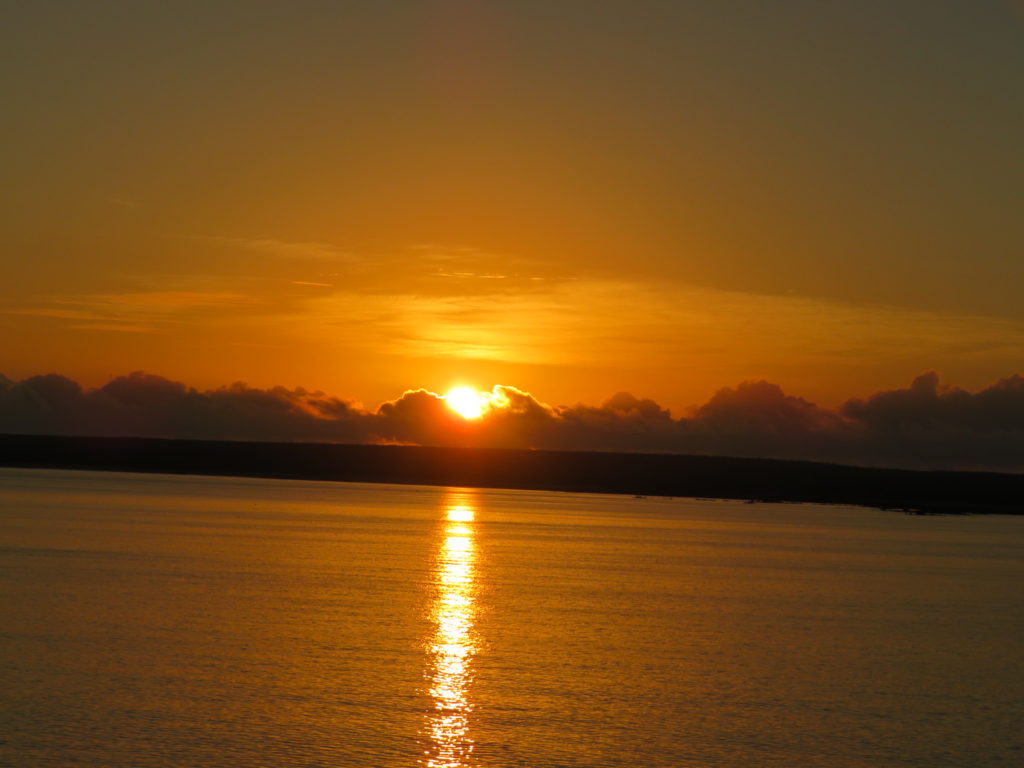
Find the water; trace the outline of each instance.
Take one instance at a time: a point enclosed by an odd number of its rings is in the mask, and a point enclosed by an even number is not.
[[[339,766],[529,767],[766,766],[1012,766],[1024,764],[1024,589],[1024,519],[1003,517],[914,517],[865,509],[525,492],[0,469],[0,766],[89,768]]]

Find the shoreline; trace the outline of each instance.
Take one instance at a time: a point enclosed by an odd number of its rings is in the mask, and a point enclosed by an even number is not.
[[[1024,475],[987,472],[935,471],[871,468],[803,461],[684,455],[307,443],[282,443],[182,440],[149,438],[0,435],[0,466],[13,467],[203,475],[578,492],[646,496],[728,499],[741,501],[840,504],[895,510],[918,514],[1024,514]]]

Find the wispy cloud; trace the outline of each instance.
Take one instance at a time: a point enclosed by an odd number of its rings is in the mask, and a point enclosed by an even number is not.
[[[149,325],[126,323],[85,323],[71,325],[70,327],[76,330],[99,331],[125,332],[130,333],[146,333],[155,330],[155,326]]]
[[[274,238],[252,237],[202,236],[191,239],[210,245],[268,255],[280,260],[277,273],[291,285],[330,288],[343,282],[347,285],[357,285],[360,293],[376,296],[390,294],[429,296],[492,295],[521,291],[532,292],[547,290],[548,285],[574,279],[556,264],[507,254],[500,254],[464,245],[422,244],[382,250],[357,252],[319,241],[288,241]],[[290,261],[295,265],[291,268],[285,265]]]
[[[602,366],[670,371],[673,377],[691,369],[727,376],[766,375],[787,367],[828,364],[845,367],[913,360],[927,366],[928,362],[981,357],[1008,361],[1024,356],[1024,324],[995,318],[953,315],[787,297],[737,293],[684,285],[585,279],[544,284],[533,291],[490,292],[467,286],[460,292],[441,293],[411,292],[398,282],[390,290],[371,293],[349,287],[302,301],[295,316],[274,319],[276,327],[301,335],[333,335],[341,345],[416,357],[484,358],[498,361],[550,365]]]
[[[313,241],[287,241],[269,238],[242,238],[203,236],[195,239],[231,247],[254,251],[269,255],[290,259],[300,259],[333,262],[349,262],[357,258],[354,254],[331,244]]]
[[[128,310],[157,311],[175,311],[181,309],[205,307],[234,306],[251,303],[253,299],[242,294],[225,292],[181,291],[148,291],[138,292],[96,294],[75,298],[54,299],[56,302],[84,306],[124,308]]]
[[[92,294],[73,296],[54,296],[45,298],[42,305],[9,309],[5,313],[72,321],[70,327],[80,330],[113,330],[144,332],[155,330],[159,325],[186,320],[197,315],[207,317],[212,313],[232,312],[262,304],[259,300],[239,293],[192,291],[145,291],[135,292]]]
[[[87,320],[96,319],[101,316],[95,313],[77,310],[43,307],[31,307],[27,308],[18,308],[5,310],[6,314],[45,317],[70,320]]]

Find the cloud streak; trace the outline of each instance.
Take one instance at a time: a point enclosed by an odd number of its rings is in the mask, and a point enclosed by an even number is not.
[[[195,239],[235,248],[257,252],[281,258],[333,262],[343,262],[354,259],[352,254],[328,243],[309,241],[286,241],[270,238],[197,237]]]
[[[354,402],[303,388],[255,388],[239,383],[204,392],[153,374],[134,372],[90,391],[58,373],[36,376],[16,382],[0,376],[0,433],[111,435],[173,438],[415,444],[547,449],[685,453],[818,460],[891,467],[1024,471],[1024,376],[1012,375],[976,392],[942,385],[934,372],[919,376],[907,387],[847,400],[838,410],[825,409],[765,381],[750,381],[722,389],[687,417],[678,418],[654,401],[620,392],[600,405],[552,406],[513,386],[497,385],[487,394],[482,418],[467,421],[450,409],[441,395],[419,388],[368,411]]]
[[[40,317],[68,322],[72,328],[84,330],[147,332],[155,330],[159,325],[185,321],[197,315],[233,314],[259,307],[261,302],[255,298],[234,292],[165,290],[124,293],[92,294],[72,297],[49,297],[47,306],[6,309],[5,314]]]

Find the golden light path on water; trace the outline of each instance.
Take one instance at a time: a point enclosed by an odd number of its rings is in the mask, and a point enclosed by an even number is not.
[[[433,710],[427,714],[426,730],[429,741],[425,764],[430,768],[462,768],[469,766],[474,744],[468,723],[472,708],[469,690],[472,679],[472,660],[477,648],[473,626],[475,610],[475,551],[472,498],[469,493],[454,493],[447,503],[446,521],[434,571],[435,595],[432,609],[433,633],[428,648],[428,670],[429,693],[433,701]]]

